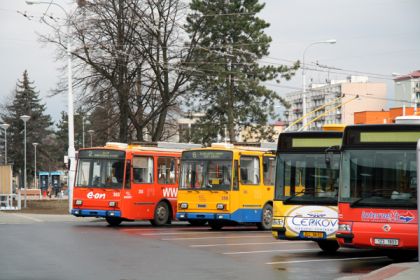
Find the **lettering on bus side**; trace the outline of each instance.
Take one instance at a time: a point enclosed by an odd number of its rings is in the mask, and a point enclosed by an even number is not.
[[[177,196],[178,188],[170,188],[168,187],[163,189],[163,196],[165,197],[172,198],[176,198]]]
[[[88,193],[87,196],[88,199],[105,199],[105,195],[104,193],[100,194],[102,193],[95,193],[92,191]]]
[[[286,227],[291,231],[297,234],[303,231],[311,231],[324,232],[326,236],[330,236],[336,232],[338,228],[337,210],[334,208],[319,206],[298,206],[300,207],[293,208],[290,212],[286,214]]]

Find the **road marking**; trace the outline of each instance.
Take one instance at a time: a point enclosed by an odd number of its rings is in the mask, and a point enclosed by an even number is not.
[[[166,241],[183,240],[193,240],[212,239],[227,239],[240,238],[244,238],[244,235],[238,235],[234,236],[223,236],[205,237],[195,237],[177,238],[166,238],[160,240]],[[271,236],[263,235],[253,235],[255,236],[249,235],[251,236],[246,236],[246,238],[274,238],[270,235]]]
[[[283,249],[279,250],[269,250],[251,251],[233,252],[225,252],[221,254],[227,255],[231,255],[246,254],[262,253],[279,252],[288,252],[292,253],[297,252],[305,252],[320,251],[320,249]]]
[[[291,261],[273,262],[269,262],[265,264],[271,265],[278,264],[290,264],[297,263],[316,262],[337,261],[359,260],[373,259],[377,259],[386,258],[385,256],[381,256],[379,257],[364,257],[350,258],[332,259],[315,259]]]
[[[13,213],[13,215],[19,217],[27,219],[38,222],[44,222],[43,220],[39,219],[24,215],[25,214],[19,214]]]
[[[223,234],[225,235],[230,233],[226,232],[220,232],[202,231],[194,231],[190,232],[171,232],[153,233],[143,233],[140,235],[145,236],[150,236],[157,235],[155,236],[170,235],[179,235],[198,234],[214,234],[218,235]],[[246,234],[250,232],[244,232],[244,235],[248,235]],[[257,232],[261,232],[259,231],[254,231]],[[251,233],[253,233],[252,231]],[[271,234],[270,235],[271,237]]]
[[[195,248],[204,247],[209,247],[228,246],[240,246],[255,245],[282,244],[286,243],[290,244],[305,243],[312,243],[312,241],[294,241],[291,243],[290,241],[284,240],[285,241],[266,242],[245,243],[229,243],[209,244],[199,244],[189,245],[189,247],[197,247]]]

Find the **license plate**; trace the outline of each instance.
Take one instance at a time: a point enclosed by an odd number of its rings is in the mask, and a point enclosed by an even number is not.
[[[376,238],[374,239],[374,243],[375,245],[386,246],[398,246],[399,244],[399,240],[397,239],[386,239]]]
[[[307,238],[322,238],[320,239],[324,238],[324,232],[312,232],[306,231],[308,232],[301,232],[302,237]]]

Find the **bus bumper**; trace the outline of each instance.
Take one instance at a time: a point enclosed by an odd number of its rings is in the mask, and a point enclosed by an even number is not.
[[[231,220],[231,214],[221,213],[204,213],[184,212],[179,212],[176,214],[176,218],[181,221],[196,220]]]
[[[104,210],[86,209],[72,209],[71,212],[71,214],[77,217],[121,217],[121,211],[111,210]]]
[[[417,232],[417,224],[376,223],[360,222],[353,222],[353,227],[351,232],[337,232],[336,237],[341,247],[358,248],[394,249],[417,249],[418,245]]]

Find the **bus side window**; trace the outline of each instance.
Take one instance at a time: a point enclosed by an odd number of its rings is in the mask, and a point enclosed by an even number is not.
[[[176,182],[175,158],[169,157],[159,157],[158,160],[158,183],[161,184],[175,184]]]
[[[135,156],[133,159],[133,179],[134,183],[153,183],[153,157],[145,156]]]
[[[233,183],[233,190],[239,190],[239,175],[238,160],[235,160],[234,162],[234,166]]]
[[[275,177],[276,164],[275,157],[270,157],[264,156],[263,159],[263,168],[264,178],[263,176],[264,185],[274,185]]]
[[[240,179],[242,184],[255,185],[259,184],[260,182],[260,165],[259,158],[254,156],[242,156],[240,160],[240,173],[241,177]]]
[[[125,189],[131,189],[131,161],[128,160],[126,164],[125,187]]]

